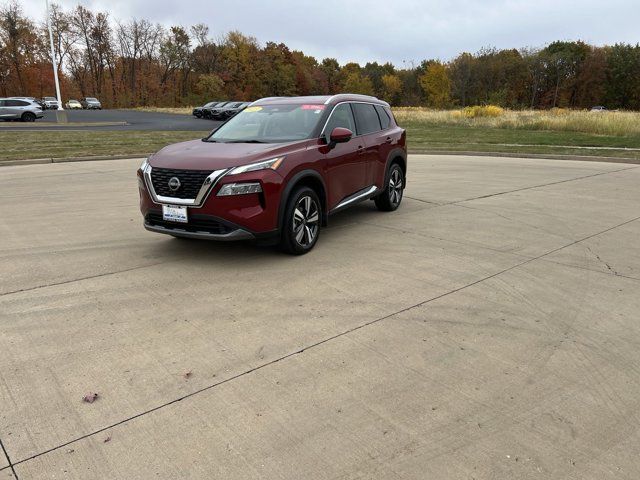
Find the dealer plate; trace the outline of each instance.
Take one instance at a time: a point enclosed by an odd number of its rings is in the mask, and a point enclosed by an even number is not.
[[[163,213],[163,220],[168,221],[180,223],[188,223],[187,207],[182,206],[162,205]]]

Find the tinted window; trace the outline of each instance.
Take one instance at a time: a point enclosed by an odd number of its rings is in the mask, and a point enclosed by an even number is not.
[[[339,127],[346,128],[355,133],[356,132],[355,123],[350,105],[345,103],[336,106],[332,112],[324,131],[325,135],[330,135],[334,128]]]
[[[389,128],[391,122],[388,114],[384,108],[382,106],[376,105],[375,108],[378,114],[380,120],[381,126],[383,130]]]
[[[6,100],[5,102],[5,106],[14,107],[23,106],[27,106],[30,104],[29,103],[24,101],[18,100]]]
[[[0,107],[5,106],[5,100],[0,100]]]
[[[363,135],[379,131],[381,128],[380,122],[374,106],[371,104],[355,103],[353,104],[357,125],[357,130],[359,135]]]

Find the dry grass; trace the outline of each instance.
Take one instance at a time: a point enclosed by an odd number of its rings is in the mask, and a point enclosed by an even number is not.
[[[151,112],[163,113],[182,114],[192,114],[193,106],[188,106],[186,107],[138,107],[131,109],[133,110]]]
[[[556,109],[548,111],[536,111],[532,110],[518,111],[504,110],[498,107],[488,106],[486,107],[470,107],[460,110],[434,110],[418,107],[394,108],[394,113],[400,124],[417,124],[457,125],[461,126],[526,130],[539,130],[577,132],[601,135],[626,136],[640,136],[640,112],[597,112]]]

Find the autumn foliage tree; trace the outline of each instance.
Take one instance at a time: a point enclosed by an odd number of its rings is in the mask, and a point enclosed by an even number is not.
[[[64,99],[96,95],[106,107],[191,105],[213,100],[250,100],[266,96],[329,94],[348,92],[379,96],[394,105],[427,105],[438,108],[491,104],[512,108],[585,108],[602,104],[609,108],[640,109],[640,46],[624,44],[596,47],[580,41],[557,41],[538,49],[506,49],[484,48],[475,53],[464,52],[447,62],[427,60],[400,69],[390,63],[367,62],[363,65],[353,62],[342,65],[334,58],[317,59],[280,42],[271,41],[263,44],[246,32],[232,31],[214,37],[206,24],[164,26],[145,19],[118,19],[81,5],[70,10],[51,4],[51,19],[55,52]],[[0,96],[26,95],[38,97],[53,95],[54,90],[48,35],[44,19],[31,19],[25,15],[18,0],[0,1]]]

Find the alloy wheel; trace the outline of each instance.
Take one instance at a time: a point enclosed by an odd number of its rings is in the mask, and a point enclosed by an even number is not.
[[[403,183],[402,174],[399,168],[395,168],[392,172],[389,181],[388,192],[390,203],[397,206],[400,202],[402,197],[403,189]]]
[[[300,198],[297,203],[293,213],[293,231],[294,237],[297,243],[304,248],[306,248],[313,244],[318,232],[319,226],[319,207],[315,200],[309,196],[305,195]]]

